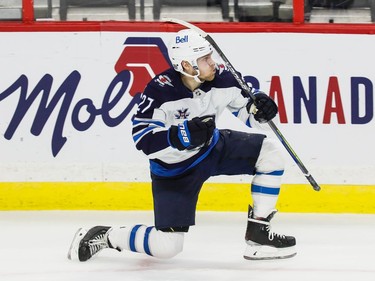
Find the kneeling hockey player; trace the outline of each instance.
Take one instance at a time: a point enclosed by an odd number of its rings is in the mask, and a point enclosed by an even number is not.
[[[170,258],[181,252],[183,248],[184,235],[195,222],[196,205],[201,187],[209,177],[219,175],[253,175],[251,186],[253,207],[249,206],[248,218],[245,239],[247,247],[243,256],[247,259],[273,259],[293,257],[296,253],[294,237],[277,234],[271,231],[270,221],[274,215],[284,168],[284,161],[281,151],[280,143],[262,134],[248,133],[227,129],[216,129],[215,121],[226,108],[249,127],[268,122],[276,116],[278,109],[274,101],[263,92],[254,91],[255,100],[246,97],[238,83],[230,72],[223,68],[218,68],[212,57],[213,49],[212,45],[193,30],[185,29],[175,34],[168,50],[173,67],[154,77],[145,88],[138,110],[133,120],[133,138],[137,149],[142,151],[150,160],[155,222],[155,226],[131,225],[122,227],[96,226],[90,229],[79,229],[74,238],[68,254],[69,259],[87,260],[105,248],[112,248],[120,251],[125,250],[142,253],[159,258]]]

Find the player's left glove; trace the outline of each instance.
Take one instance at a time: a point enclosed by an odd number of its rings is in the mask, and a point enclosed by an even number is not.
[[[275,117],[278,112],[278,108],[275,102],[267,95],[263,92],[259,91],[254,93],[254,95],[255,99],[251,101],[247,104],[247,108],[248,112],[253,114],[256,121],[260,123],[265,123],[269,121]]]
[[[208,146],[211,142],[214,131],[216,127],[215,123],[214,116],[204,116],[202,117],[196,117],[191,120],[186,120],[182,123],[177,126],[173,125],[170,127],[168,135],[171,146],[180,150],[188,150],[193,149],[199,147],[204,147]]]

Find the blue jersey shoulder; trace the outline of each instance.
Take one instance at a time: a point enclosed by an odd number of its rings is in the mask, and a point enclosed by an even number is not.
[[[240,89],[241,89],[240,85],[239,84],[230,71],[226,69],[221,69],[219,68],[215,75],[215,79],[213,81],[207,82],[204,83],[201,88],[205,91],[209,90],[211,88],[225,88],[236,87]]]
[[[159,106],[165,102],[177,100],[185,98],[192,98],[193,94],[190,90],[183,85],[181,78],[181,74],[172,68],[171,68],[161,73],[156,75],[148,84],[145,89],[144,93],[147,97],[151,98],[156,101],[155,105],[158,104]],[[204,91],[207,92],[211,90],[211,88],[227,88],[234,87],[241,88],[237,81],[234,77],[231,72],[225,69],[218,69],[215,75],[215,79],[212,81],[203,83],[200,88]]]
[[[172,68],[171,68],[159,74],[158,74],[149,82],[144,91],[144,94],[148,97],[152,98],[155,100],[159,101],[159,104],[169,101],[178,100],[184,98],[192,97],[192,93],[183,85],[181,80],[180,73],[176,71]]]

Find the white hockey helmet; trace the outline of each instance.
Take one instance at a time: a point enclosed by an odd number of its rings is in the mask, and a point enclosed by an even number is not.
[[[211,44],[203,37],[193,30],[189,29],[183,29],[176,33],[173,37],[169,45],[168,50],[169,57],[175,70],[180,72],[186,76],[193,77],[196,81],[201,82],[198,77],[200,74],[197,63],[197,59],[213,52],[213,48]],[[195,70],[197,71],[197,75],[191,75],[183,71],[182,61],[186,61],[190,63]]]

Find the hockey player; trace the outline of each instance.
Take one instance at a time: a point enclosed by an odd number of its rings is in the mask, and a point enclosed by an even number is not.
[[[86,261],[103,249],[108,248],[137,252],[160,258],[170,258],[181,252],[183,248],[184,235],[195,222],[196,205],[201,187],[209,177],[217,175],[254,175],[251,185],[253,207],[249,206],[247,226],[245,236],[247,247],[244,254],[245,259],[274,259],[291,257],[296,254],[294,237],[277,234],[271,231],[270,222],[276,211],[275,207],[280,189],[281,177],[284,171],[284,162],[279,143],[263,134],[248,133],[227,129],[219,130],[214,123],[222,112],[227,109],[249,126],[265,123],[274,118],[278,111],[276,103],[263,92],[254,91],[255,100],[246,97],[231,73],[223,68],[218,68],[212,57],[213,48],[205,39],[193,31],[186,28],[175,35],[168,49],[170,59],[174,67],[158,75],[150,81],[145,89],[136,114],[133,119],[133,137],[136,147],[150,159],[155,226],[136,225],[121,227],[97,226],[90,229],[79,229],[74,238],[68,253],[68,258]]]

